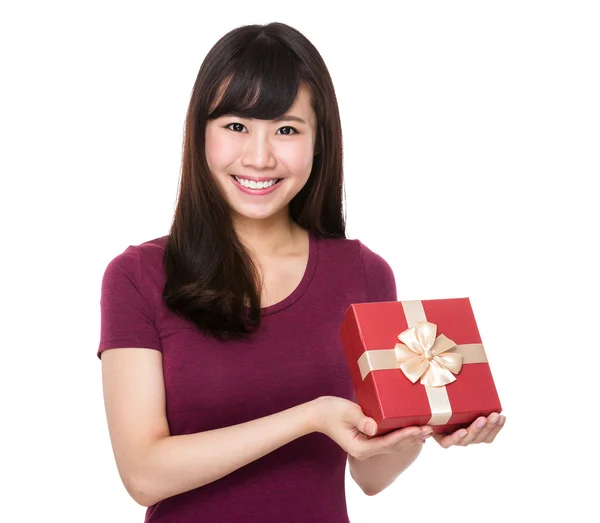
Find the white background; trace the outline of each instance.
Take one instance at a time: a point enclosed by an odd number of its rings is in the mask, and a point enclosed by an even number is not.
[[[344,133],[348,234],[384,257],[395,271],[400,300],[470,296],[507,419],[506,425],[494,444],[444,450],[430,440],[416,463],[382,494],[367,498],[347,475],[347,500],[352,523],[418,521],[466,522],[567,518],[593,520],[597,515],[599,341],[598,181],[600,174],[600,15],[596,2],[517,1],[381,2],[350,5],[333,2],[20,2],[0,10],[1,88],[0,100],[2,249],[2,474],[5,479],[3,513],[9,522],[142,522],[145,510],[128,496],[117,473],[106,425],[98,358],[100,281],[107,263],[127,247],[168,233],[178,186],[183,124],[191,90],[203,58],[218,39],[236,26],[280,21],[299,29],[321,52],[336,86]]]

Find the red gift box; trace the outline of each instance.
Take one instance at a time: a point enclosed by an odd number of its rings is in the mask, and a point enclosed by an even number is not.
[[[430,425],[435,433],[448,434],[469,425],[478,417],[501,411],[501,406],[473,313],[469,298],[442,299],[351,304],[347,311],[339,331],[346,355],[358,403],[366,414],[377,422],[379,435],[407,426]]]

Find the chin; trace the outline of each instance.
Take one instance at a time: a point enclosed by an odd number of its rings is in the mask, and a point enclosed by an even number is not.
[[[274,217],[277,213],[248,213],[236,211],[236,215],[240,218],[250,220],[261,221],[269,219]]]
[[[274,218],[283,211],[281,209],[277,210],[273,210],[265,209],[260,211],[241,208],[236,206],[232,207],[235,216],[244,219],[260,221]]]

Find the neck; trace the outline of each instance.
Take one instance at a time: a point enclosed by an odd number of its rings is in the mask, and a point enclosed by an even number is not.
[[[234,221],[235,230],[240,240],[254,255],[260,259],[265,259],[277,256],[293,248],[297,245],[301,228],[286,214],[283,218],[262,220],[240,219]]]

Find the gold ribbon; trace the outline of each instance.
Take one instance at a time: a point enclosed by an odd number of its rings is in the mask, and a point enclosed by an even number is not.
[[[413,384],[418,380],[425,387],[432,414],[428,425],[445,425],[452,415],[452,411],[445,385],[454,382],[463,364],[478,363],[487,363],[487,358],[482,344],[457,344],[441,333],[436,339],[437,325],[427,321],[421,301],[401,301],[409,327],[397,336],[405,344],[397,343],[393,349],[371,350],[365,351],[357,361],[363,381],[370,372],[375,370],[400,369]]]
[[[434,387],[444,386],[456,380],[453,374],[458,374],[462,367],[463,358],[460,354],[447,352],[457,344],[442,334],[436,338],[437,325],[432,322],[418,322],[412,327],[402,332],[398,337],[404,344],[398,342],[395,346],[395,355],[400,364],[400,368],[407,378],[413,383],[420,379],[421,384]]]

